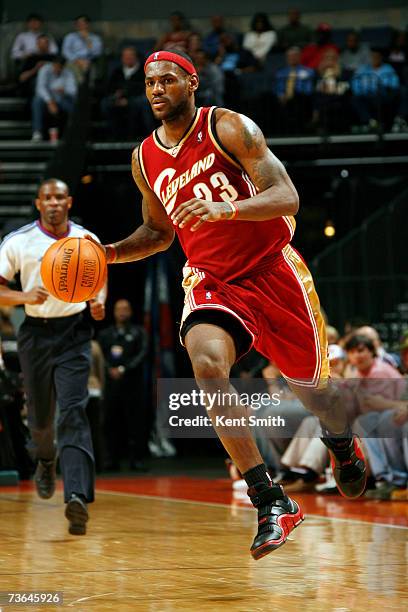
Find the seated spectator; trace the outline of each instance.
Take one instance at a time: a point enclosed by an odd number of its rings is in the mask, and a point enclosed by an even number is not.
[[[71,70],[65,66],[65,59],[61,56],[56,56],[51,63],[48,63],[41,67],[38,73],[35,95],[32,101],[32,121],[33,131],[32,140],[37,142],[43,139],[45,124],[47,123],[50,130],[50,137],[55,143],[58,139],[58,132],[63,126],[66,115],[69,115],[73,110],[77,93],[77,87],[74,76]]]
[[[233,36],[229,34],[225,33],[220,36],[220,43],[215,60],[213,61],[225,72],[234,72],[238,70],[242,72],[252,72],[258,69],[259,65],[256,59],[251,52],[245,49],[240,50]]]
[[[332,345],[338,344],[338,343],[340,339],[340,335],[338,331],[334,326],[328,325],[326,327],[327,340],[329,345],[334,344]]]
[[[194,58],[195,53],[199,51],[203,48],[203,43],[201,35],[198,33],[194,32],[192,33],[191,33],[188,39],[187,48],[187,54],[192,58]]]
[[[327,50],[332,49],[338,53],[339,51],[336,45],[331,42],[331,26],[326,23],[320,23],[316,30],[316,42],[308,44],[302,51],[301,60],[302,64],[308,67],[316,70],[319,66],[323,57]]]
[[[102,114],[107,118],[112,137],[121,140],[132,140],[139,136],[144,138],[156,127],[150,105],[145,95],[145,78],[143,65],[134,47],[125,47],[121,54],[121,64],[111,74],[107,87],[106,96],[101,103]]]
[[[75,20],[75,25],[76,31],[69,33],[64,37],[62,47],[62,54],[69,63],[69,66],[73,71],[78,82],[82,82],[85,76],[89,71],[93,62],[103,54],[103,45],[101,37],[91,31],[91,22],[88,15],[80,15]]]
[[[50,44],[49,37],[44,34],[40,34],[37,38],[37,50],[35,54],[32,54],[24,60],[21,66],[21,71],[19,77],[20,88],[21,94],[31,98],[34,95],[36,82],[38,72],[45,63],[51,61],[55,55],[50,52]]]
[[[361,436],[367,453],[371,470],[378,483],[375,495],[369,494],[370,497],[381,499],[390,499],[394,490],[406,486],[408,475],[408,465],[404,465],[402,436],[395,430],[395,426],[403,425],[407,416],[406,406],[398,405],[395,409],[394,402],[400,400],[406,391],[406,382],[400,373],[393,367],[378,358],[373,342],[365,336],[356,334],[349,339],[345,346],[350,363],[356,367],[355,380],[356,384],[355,388],[360,397],[360,408],[362,415],[358,417],[352,429]]]
[[[32,13],[26,18],[26,29],[17,35],[11,49],[11,57],[13,60],[20,61],[24,60],[37,53],[38,49],[37,44],[37,39],[39,35],[43,33],[44,25],[43,19],[40,15]],[[55,41],[52,37],[49,37],[49,52],[54,55],[59,51]]]
[[[400,343],[398,349],[400,352],[400,369],[403,374],[408,375],[408,331],[405,331],[401,338]]]
[[[348,107],[344,95],[349,89],[349,85],[345,71],[341,67],[337,51],[333,49],[327,49],[322,57],[317,71],[318,77],[314,99],[314,110],[313,123],[327,131],[348,129],[349,125],[349,118]]]
[[[330,374],[331,378],[337,378],[335,379],[343,378],[344,369],[346,360],[346,355],[343,349],[339,345],[335,344],[329,344],[328,349],[330,368]]]
[[[369,338],[373,343],[376,350],[377,357],[386,363],[397,369],[398,368],[398,364],[396,360],[392,354],[387,352],[383,347],[381,339],[377,330],[373,327],[365,325],[358,328],[355,333],[359,335],[363,335]]]
[[[303,47],[312,41],[312,31],[309,27],[301,23],[301,15],[299,9],[293,8],[288,11],[288,24],[279,30],[278,35],[279,47],[286,51],[291,46]]]
[[[393,38],[388,54],[388,63],[394,68],[400,79],[401,83],[408,86],[408,51],[407,32],[402,30],[395,32]]]
[[[203,40],[203,49],[209,56],[212,60],[216,57],[220,43],[220,38],[222,34],[226,33],[224,21],[224,17],[220,15],[214,15],[211,19],[212,31],[205,36]]]
[[[340,56],[341,65],[343,69],[350,73],[350,76],[360,67],[369,63],[370,59],[370,49],[368,45],[360,42],[359,34],[355,31],[351,31],[347,36],[346,41],[346,45]]]
[[[287,66],[277,71],[275,82],[275,92],[279,101],[281,113],[283,113],[283,118],[280,124],[284,126],[284,133],[298,133],[311,118],[312,110],[312,96],[314,89],[315,74],[313,70],[304,66],[300,63],[301,51],[299,47],[290,47],[286,52],[286,60]]]
[[[276,32],[265,13],[256,13],[252,19],[251,24],[251,30],[245,34],[242,45],[244,49],[246,49],[251,52],[254,57],[262,64],[270,50],[277,44],[277,36]]]
[[[407,114],[407,105],[406,96],[401,95],[399,77],[390,64],[384,63],[382,49],[372,49],[370,64],[360,67],[355,73],[351,82],[353,96],[352,103],[362,128],[377,130],[379,125],[380,113],[384,118],[384,122],[387,128],[394,118],[394,123],[404,122]]]
[[[192,57],[200,79],[200,86],[196,93],[196,97],[197,105],[204,106],[213,106],[211,105],[222,106],[224,103],[224,99],[225,81],[224,74],[220,68],[211,61],[207,53],[203,50],[199,50],[194,53]]]
[[[187,52],[188,41],[191,34],[189,25],[183,13],[176,11],[170,14],[170,21],[171,29],[158,39],[154,48],[155,51],[160,50],[165,50],[169,49]]]
[[[230,34],[225,33],[220,36],[220,45],[216,56],[214,62],[221,70],[225,77],[225,105],[238,110],[237,104],[239,104],[241,94],[238,75],[241,73],[254,72],[259,68],[258,62],[254,56],[248,50],[239,48],[234,37]]]

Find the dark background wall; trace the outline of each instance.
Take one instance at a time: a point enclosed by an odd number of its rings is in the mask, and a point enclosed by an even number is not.
[[[341,4],[336,0],[297,0],[292,2],[283,0],[257,0],[255,4],[250,4],[245,0],[208,0],[194,3],[189,0],[179,0],[173,5],[164,0],[159,0],[149,3],[132,0],[70,0],[70,2],[52,2],[48,0],[17,0],[0,0],[0,9],[3,21],[22,21],[29,12],[35,11],[44,14],[48,20],[59,21],[71,20],[75,15],[87,12],[94,21],[164,18],[173,10],[180,10],[184,12],[190,17],[203,17],[213,14],[221,13],[228,16],[237,16],[251,14],[256,11],[264,11],[270,14],[276,14],[285,13],[289,7],[296,6],[305,13],[310,12],[344,11],[350,9],[371,9],[407,7],[407,0],[342,0]]]

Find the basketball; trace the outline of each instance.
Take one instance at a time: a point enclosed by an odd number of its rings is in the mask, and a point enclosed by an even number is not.
[[[68,237],[57,241],[47,249],[42,259],[41,268],[41,276],[45,287],[51,295],[65,302],[76,303],[90,300],[97,295],[105,283],[107,272],[106,260],[102,251],[88,239],[75,237]]]

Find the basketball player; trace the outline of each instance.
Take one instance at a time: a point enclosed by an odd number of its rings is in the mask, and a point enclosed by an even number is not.
[[[146,93],[155,117],[163,124],[133,152],[132,169],[134,179],[143,196],[144,224],[126,239],[106,247],[108,262],[115,263],[138,260],[168,248],[176,231],[188,259],[184,272],[185,306],[182,319],[181,338],[189,354],[198,385],[206,391],[233,392],[229,380],[230,369],[236,360],[253,346],[266,357],[274,361],[304,404],[321,419],[324,441],[330,452],[336,480],[341,493],[348,497],[358,497],[365,488],[365,462],[358,440],[352,437],[339,397],[330,385],[325,328],[311,276],[302,258],[290,245],[295,226],[293,217],[298,209],[298,194],[282,164],[268,148],[260,129],[248,118],[223,108],[196,108],[194,95],[200,83],[190,57],[180,52],[159,51],[148,57],[145,66]],[[282,545],[291,531],[304,519],[298,504],[285,495],[281,487],[272,483],[248,428],[243,427],[240,436],[226,435],[225,428],[216,426],[216,414],[239,418],[247,414],[244,406],[216,406],[209,413],[222,444],[248,483],[248,494],[259,515],[258,532],[250,551],[256,560]]]
[[[54,495],[56,475],[56,456],[54,424],[55,410],[58,401],[57,441],[61,470],[64,483],[65,515],[69,522],[69,532],[74,535],[85,535],[88,516],[87,503],[94,501],[94,461],[90,430],[86,415],[88,396],[87,388],[90,365],[90,353],[91,327],[84,317],[85,303],[66,303],[50,296],[42,285],[40,267],[43,254],[55,241],[66,236],[83,237],[88,231],[67,219],[72,202],[67,185],[59,179],[46,179],[40,186],[35,204],[40,214],[40,219],[7,235],[0,246],[0,305],[24,305],[26,314],[18,334],[18,348],[27,400],[28,422],[31,434],[31,453],[38,462],[34,478],[38,494],[44,500]],[[104,319],[106,293],[104,289],[90,305],[91,316],[96,320]],[[6,286],[19,272],[22,291],[11,289]]]

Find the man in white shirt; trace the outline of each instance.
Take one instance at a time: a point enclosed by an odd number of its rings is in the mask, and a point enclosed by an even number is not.
[[[0,305],[25,305],[26,316],[18,334],[18,349],[27,401],[28,423],[31,434],[30,452],[38,463],[34,479],[39,496],[48,500],[55,491],[55,476],[56,455],[54,423],[56,408],[58,402],[57,435],[57,446],[64,486],[65,514],[69,522],[69,532],[74,535],[85,534],[88,517],[87,503],[94,501],[94,461],[91,437],[86,411],[91,353],[91,326],[84,316],[87,303],[65,303],[51,296],[42,285],[40,272],[41,260],[46,250],[57,240],[67,236],[82,237],[90,232],[67,219],[72,202],[67,185],[58,179],[47,179],[40,186],[35,204],[40,214],[40,219],[6,236],[0,247]],[[96,320],[104,319],[106,292],[104,288],[95,300],[90,302],[90,314]],[[20,273],[21,291],[8,288],[8,283]]]
[[[26,20],[26,30],[18,34],[15,39],[11,49],[11,57],[13,60],[20,61],[27,59],[28,57],[37,53],[37,37],[43,33],[44,22],[41,16],[33,13],[28,16]],[[54,55],[58,53],[58,48],[54,39],[49,36],[49,53]]]
[[[62,127],[62,116],[70,114],[73,110],[77,93],[77,86],[74,75],[70,69],[65,66],[65,59],[61,56],[56,56],[51,63],[46,63],[38,72],[35,95],[32,101],[32,126],[33,130],[32,141],[38,141],[42,140],[46,114],[48,118],[49,127]]]
[[[75,73],[77,80],[81,82],[85,74],[89,71],[92,61],[101,56],[103,51],[103,45],[101,37],[91,31],[90,22],[90,18],[86,15],[80,15],[75,20],[76,32],[71,32],[64,37],[62,45],[62,54],[70,64]]]

